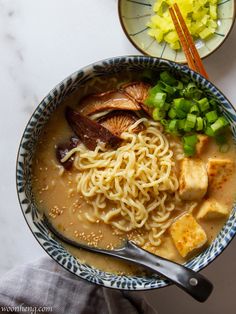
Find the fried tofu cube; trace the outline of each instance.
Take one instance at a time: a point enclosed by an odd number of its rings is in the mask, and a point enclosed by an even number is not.
[[[179,218],[171,225],[170,229],[170,233],[174,243],[178,251],[182,257],[185,257],[196,250],[197,249],[201,248],[207,241],[207,237],[205,232],[202,227],[198,224],[196,220],[191,214],[188,213],[183,215]]]
[[[184,200],[198,200],[202,198],[205,194],[207,190],[208,186],[208,180],[207,171],[204,162],[199,159],[184,158],[182,161],[180,170],[179,187],[179,191],[180,197]]]
[[[210,188],[215,190],[220,189],[225,182],[229,179],[232,174],[234,170],[234,163],[232,160],[228,159],[209,158],[208,163],[207,169],[209,180],[209,186]]]
[[[202,203],[202,204],[197,215],[197,218],[200,219],[208,219],[221,218],[226,217],[229,213],[229,211],[227,207],[219,202],[212,198],[210,198]]]
[[[209,142],[209,137],[206,135],[201,134],[197,135],[197,137],[198,140],[196,146],[196,154],[199,155],[206,149],[206,147]]]

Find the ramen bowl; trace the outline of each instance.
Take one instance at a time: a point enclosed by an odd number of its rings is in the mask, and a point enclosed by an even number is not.
[[[134,290],[145,290],[163,287],[169,284],[168,280],[164,280],[155,274],[125,275],[119,275],[103,271],[97,268],[88,265],[82,262],[71,254],[62,245],[50,232],[44,222],[43,217],[36,204],[32,189],[32,162],[35,152],[36,146],[39,136],[48,120],[53,115],[56,108],[66,99],[90,82],[91,79],[98,78],[105,78],[110,75],[116,75],[127,70],[128,72],[149,70],[158,71],[166,69],[174,73],[181,73],[188,76],[200,87],[215,98],[220,102],[222,111],[229,121],[234,139],[236,139],[236,114],[234,109],[225,96],[210,82],[200,75],[194,72],[187,67],[167,60],[143,56],[122,56],[103,60],[85,67],[70,75],[55,87],[40,103],[31,117],[24,131],[20,144],[17,158],[16,177],[17,190],[20,206],[26,221],[34,236],[40,244],[52,259],[76,276],[102,286],[119,289]],[[233,238],[236,232],[236,212],[234,206],[227,221],[220,232],[217,237],[207,249],[187,262],[186,266],[196,271],[199,271],[211,262],[223,251]]]
[[[182,63],[186,63],[186,59],[182,50],[174,50],[169,47],[169,45],[164,42],[159,43],[152,37],[148,35],[148,29],[147,24],[151,17],[154,13],[152,7],[156,0],[144,1],[135,1],[119,0],[118,7],[119,17],[122,28],[128,39],[140,52],[146,55],[163,58]],[[218,11],[217,30],[212,36],[205,40],[196,39],[195,44],[201,58],[205,58],[221,46],[228,36],[233,26],[235,19],[235,1],[233,0],[226,1],[220,0],[217,5]]]

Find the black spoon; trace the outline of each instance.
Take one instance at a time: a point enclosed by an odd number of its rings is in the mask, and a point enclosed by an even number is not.
[[[111,256],[131,262],[144,267],[152,271],[157,273],[158,275],[163,276],[182,289],[190,295],[199,302],[203,302],[207,300],[213,290],[213,286],[211,282],[202,275],[184,266],[168,260],[150,253],[134,244],[134,243],[130,241],[126,241],[123,247],[117,249],[111,250],[101,249],[83,244],[77,242],[67,238],[55,229],[45,215],[44,217],[44,221],[49,230],[58,238],[64,242],[70,245],[75,247],[84,249],[88,251],[94,252]]]

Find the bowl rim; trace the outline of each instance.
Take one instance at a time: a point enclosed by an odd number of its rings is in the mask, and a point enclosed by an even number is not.
[[[147,53],[146,50],[142,49],[129,35],[126,27],[125,26],[124,20],[122,16],[122,12],[121,8],[122,2],[125,0],[118,0],[117,7],[118,5],[118,11],[119,21],[124,33],[131,44],[140,52],[146,56],[150,56],[151,57],[164,59],[162,56],[158,57],[157,56],[153,56]],[[223,44],[229,36],[233,28],[236,18],[236,7],[235,9],[236,4],[236,0],[232,0],[232,1],[234,4],[233,9],[232,22],[230,27],[227,33],[224,37],[224,38],[219,44],[219,45],[214,48],[215,49],[209,51],[206,55],[202,56],[201,55],[201,59],[204,59],[211,55],[219,49]],[[180,61],[177,63],[182,64],[187,64],[187,60],[183,61]],[[173,62],[177,62],[170,59],[169,61]]]
[[[105,287],[113,289],[117,289],[129,291],[145,291],[165,287],[172,284],[169,281],[160,279],[161,285],[157,286],[141,288],[140,287],[136,288],[126,288],[106,285],[105,283],[98,283],[82,277],[58,261],[43,245],[43,244],[36,235],[24,211],[23,204],[20,197],[20,193],[18,185],[17,171],[25,133],[27,129],[35,115],[38,110],[38,108],[44,104],[45,100],[48,100],[48,97],[65,82],[72,77],[77,74],[81,71],[89,71],[93,72],[93,66],[99,65],[103,62],[115,61],[119,59],[124,58],[126,63],[130,63],[131,61],[135,59],[139,60],[138,63],[141,61],[148,61],[156,59],[169,63],[176,66],[176,70],[180,70],[181,68],[187,70],[188,74],[194,74],[204,80],[218,92],[226,101],[230,106],[230,108],[234,113],[236,117],[236,110],[226,96],[211,82],[198,73],[190,69],[185,65],[177,63],[173,61],[167,60],[163,58],[159,58],[150,56],[130,55],[122,55],[113,57],[105,58],[82,67],[76,71],[69,75],[58,83],[55,87],[51,89],[36,107],[27,122],[21,137],[17,153],[16,164],[16,190],[18,199],[22,213],[27,224],[31,232],[37,241],[47,254],[62,267],[73,274],[81,279],[86,280],[92,283],[98,284]],[[230,236],[224,244],[220,249],[214,251],[214,255],[204,264],[199,266],[198,272],[199,271],[210,265],[228,246],[235,236],[236,234],[236,224],[232,226],[232,232]],[[119,275],[100,270],[100,269],[89,265],[90,268],[97,270],[101,273],[111,274],[112,276],[119,277],[124,277],[123,275]],[[125,275],[125,277],[138,278],[136,275]],[[67,255],[74,257],[71,253],[67,251]],[[78,260],[79,265],[85,265],[82,263]],[[152,280],[155,278],[148,277],[148,280]],[[189,261],[195,260],[198,255]],[[207,248],[201,253],[202,254],[206,252]],[[228,221],[228,219],[225,224],[222,228],[225,226]],[[52,112],[50,115],[54,113]],[[184,73],[183,71],[180,72]]]

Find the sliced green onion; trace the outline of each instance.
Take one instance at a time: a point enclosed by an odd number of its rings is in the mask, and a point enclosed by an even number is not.
[[[154,92],[152,93],[151,91],[151,93],[145,101],[145,104],[151,107],[158,107],[162,106],[165,102],[166,94],[162,92],[158,92],[154,93]]]
[[[146,98],[144,102],[145,104],[146,105],[150,107],[154,107],[153,102],[153,96],[150,95],[148,98]]]
[[[164,111],[159,109],[160,108],[155,108],[153,111],[152,115],[154,120],[156,121],[160,121],[165,117],[165,113]]]
[[[209,100],[210,105],[213,110],[218,110],[219,109],[219,105],[217,101],[216,100],[212,98],[212,99]]]
[[[174,86],[175,85],[177,80],[167,71],[163,71],[160,75],[160,79],[167,84],[170,85]]]
[[[182,120],[178,120],[178,129],[183,130],[184,130],[186,121],[186,119],[180,119]]]
[[[162,108],[164,111],[168,111],[171,105],[170,103],[165,102],[162,107]]]
[[[203,130],[204,126],[204,123],[202,118],[201,117],[197,117],[196,124],[196,130],[199,131]]]
[[[154,107],[155,97],[157,93],[161,93],[163,92],[159,84],[156,85],[152,88],[149,90],[148,95],[148,96],[145,101],[145,104],[151,107]]]
[[[181,119],[186,118],[187,114],[187,113],[182,110],[178,108],[176,109],[177,117]]]
[[[183,146],[185,155],[189,157],[194,155],[196,151],[196,148],[192,146],[185,144]]]
[[[198,115],[200,111],[198,106],[199,105],[195,104],[190,108],[190,112],[189,110],[190,113]]]
[[[223,116],[219,117],[219,118],[222,123],[223,124],[225,125],[223,126],[228,126],[230,124],[228,120]]]
[[[176,109],[172,107],[168,112],[168,117],[171,119],[173,119],[177,116]]]
[[[177,125],[178,127],[177,123],[178,123],[177,119],[174,119],[169,122],[169,127],[168,125],[169,130],[173,132],[173,131],[177,131]]]
[[[197,87],[195,83],[191,82],[185,87],[187,88],[185,88],[183,93],[185,97],[192,99],[196,99],[196,100],[200,99],[201,95],[202,95],[202,91]]]
[[[193,114],[189,114],[191,113],[187,114],[186,122],[185,127],[186,129],[190,129],[188,128],[193,129],[195,127],[197,116]]]
[[[214,110],[212,111],[211,111],[207,113],[206,114],[205,116],[208,122],[211,123],[215,122],[217,120],[218,116],[216,111]]]
[[[166,93],[158,92],[158,94],[157,92],[153,98],[153,103],[154,107],[162,107],[164,105],[166,97]]]
[[[215,134],[211,127],[212,126],[208,126],[207,128],[206,126],[205,133],[205,134],[211,137],[213,137]]]
[[[176,81],[178,82],[176,86],[175,87],[176,89],[181,91],[183,88],[183,83],[180,81]]]
[[[160,83],[157,83],[156,85],[149,90],[148,95],[150,96],[154,95],[159,92],[162,92],[162,88]]]
[[[183,138],[184,144],[186,144],[190,146],[195,146],[197,143],[198,139],[196,134],[192,134],[194,135],[184,136]]]
[[[205,134],[215,138],[222,151],[226,151],[226,139],[221,137],[221,135],[225,135],[225,129],[229,124],[228,120],[222,115],[218,101],[210,96],[199,88],[196,83],[192,82],[188,77],[182,76],[176,79],[174,75],[168,71],[161,71],[157,84],[154,87],[150,89],[145,104],[153,108],[153,119],[162,123],[166,131],[179,136],[183,136],[183,143],[185,154],[188,156],[193,156],[196,150],[197,136],[194,132]],[[151,71],[143,73],[143,77],[153,81],[154,77],[154,72]]]
[[[173,87],[169,85],[164,82],[163,83],[161,80],[160,85],[163,91],[171,95],[172,95],[174,94],[176,90],[175,87]]]
[[[198,139],[196,134],[192,134],[194,135],[184,136],[183,139],[184,146],[183,144],[184,150],[184,152],[186,156],[193,156],[195,154],[196,150],[196,146]]]
[[[160,121],[162,125],[166,127],[168,124],[168,120],[164,119],[163,119]]]
[[[173,100],[173,103],[177,110],[178,109],[179,109],[187,113],[188,113],[193,105],[193,103],[189,100],[187,100],[183,98],[177,98]]]
[[[214,133],[215,134],[220,131],[229,124],[229,123],[226,118],[222,116],[223,117],[219,117],[211,126],[211,128]]]
[[[203,98],[199,100],[198,103],[201,111],[203,112],[207,111],[210,107],[209,103],[207,98]]]
[[[177,108],[181,106],[181,103],[186,99],[182,98],[175,98],[173,101],[173,105]]]

